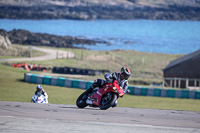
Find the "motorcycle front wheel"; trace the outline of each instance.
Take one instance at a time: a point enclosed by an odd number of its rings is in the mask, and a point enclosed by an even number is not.
[[[105,110],[109,108],[114,105],[114,104],[117,99],[117,94],[111,92],[109,93],[104,94],[100,102],[99,107],[101,110]]]
[[[76,102],[77,107],[81,108],[85,108],[88,104],[86,102],[87,99],[89,94],[91,93],[89,92],[91,91],[87,90],[81,94],[78,98]]]

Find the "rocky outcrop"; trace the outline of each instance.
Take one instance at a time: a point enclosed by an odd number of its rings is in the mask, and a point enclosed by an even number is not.
[[[99,19],[149,19],[172,20],[200,20],[200,0],[0,0],[0,18],[21,19],[80,19],[84,20]]]
[[[97,41],[86,39],[79,38],[75,37],[65,36],[60,36],[52,35],[41,33],[34,33],[24,30],[13,30],[9,32],[6,31],[2,29],[0,29],[0,35],[9,37],[12,43],[17,44],[29,45],[38,46],[45,46],[58,47],[75,48],[74,44],[82,44],[93,45],[97,43],[107,43],[103,41]]]
[[[8,37],[6,35],[5,37],[0,35],[0,49],[7,49],[12,48],[12,45]]]

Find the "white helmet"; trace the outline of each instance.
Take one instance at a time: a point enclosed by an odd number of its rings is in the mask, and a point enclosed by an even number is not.
[[[39,91],[43,90],[42,89],[42,86],[41,85],[37,85],[36,89]]]

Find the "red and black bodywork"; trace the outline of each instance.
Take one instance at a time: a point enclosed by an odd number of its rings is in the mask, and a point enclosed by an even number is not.
[[[97,90],[98,89],[94,89],[92,92],[91,90],[87,90],[80,95],[77,100],[76,103],[79,108],[83,108],[87,106],[88,105],[95,107],[98,107],[103,110],[108,109],[108,108],[113,106],[115,102],[119,97],[124,95],[124,91],[120,89],[119,84],[118,86],[117,81],[112,82],[114,83],[108,83],[106,84],[102,87]]]

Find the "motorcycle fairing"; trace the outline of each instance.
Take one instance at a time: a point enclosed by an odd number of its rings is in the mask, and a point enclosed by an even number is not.
[[[91,96],[90,95],[90,100],[92,100],[92,104],[97,105],[95,106],[99,106],[100,101],[102,97],[104,94],[112,91],[115,92],[113,89],[113,85],[110,83],[108,84],[107,84],[101,88],[98,89],[96,93]]]

